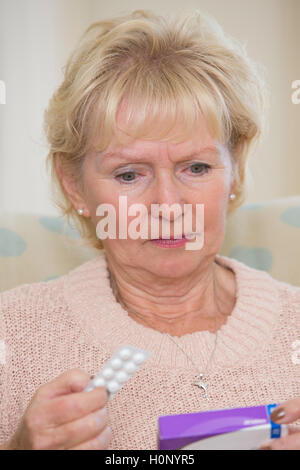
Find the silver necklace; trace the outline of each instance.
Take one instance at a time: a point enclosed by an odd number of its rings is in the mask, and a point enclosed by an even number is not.
[[[218,333],[217,326],[217,316],[215,316],[215,342],[214,347],[205,368],[203,372],[200,372],[197,365],[195,364],[193,360],[175,340],[170,334],[166,332],[162,333],[167,335],[170,340],[179,348],[190,361],[193,364],[199,375],[199,379],[191,384],[198,387],[204,391],[204,397],[209,401],[207,390],[207,386],[203,380],[204,375],[210,364],[215,352],[217,344]],[[147,321],[137,312],[133,309],[127,306],[120,294],[117,284],[114,277],[108,268],[108,270],[111,284],[113,292],[117,301],[122,305],[124,309],[135,314],[136,316],[140,318],[149,326],[153,329],[156,329]],[[215,283],[215,278],[214,276],[213,284],[214,290],[214,294],[216,294]]]

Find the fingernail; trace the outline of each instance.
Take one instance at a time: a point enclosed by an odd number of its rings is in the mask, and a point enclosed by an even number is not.
[[[285,410],[281,407],[276,407],[271,414],[271,420],[274,421],[281,420],[286,414]]]

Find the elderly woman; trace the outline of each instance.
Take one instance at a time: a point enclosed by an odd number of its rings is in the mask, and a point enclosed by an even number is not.
[[[48,158],[55,184],[57,204],[65,215],[76,221],[84,240],[99,249],[99,256],[55,280],[20,286],[1,294],[0,336],[6,344],[6,362],[1,371],[0,440],[3,449],[156,449],[158,416],[215,409],[281,403],[271,417],[279,423],[289,423],[289,434],[266,445],[273,449],[300,449],[300,411],[299,366],[293,362],[291,345],[297,338],[300,308],[300,289],[272,278],[269,274],[218,254],[222,244],[227,216],[244,202],[246,160],[250,150],[261,134],[263,122],[264,86],[258,70],[241,46],[225,36],[216,23],[197,12],[180,20],[167,20],[150,12],[136,11],[129,15],[95,23],[87,31],[66,66],[64,81],[53,97],[45,114],[46,132],[51,146]],[[90,379],[123,343],[150,351],[150,358],[111,401],[104,386],[87,393],[84,389]],[[145,210],[139,224],[149,228],[145,236],[120,236],[119,228],[134,221],[130,207],[134,204],[142,205]],[[192,224],[186,228],[181,217],[185,205],[190,208]],[[172,210],[152,213],[152,205],[182,208],[181,215]],[[107,207],[115,208],[116,220],[105,220]],[[153,236],[151,229],[156,221],[160,230]],[[169,224],[170,233],[166,236],[162,229]]]

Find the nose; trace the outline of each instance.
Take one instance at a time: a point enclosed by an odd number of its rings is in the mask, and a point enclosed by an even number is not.
[[[181,192],[179,187],[178,182],[174,176],[169,170],[163,170],[157,175],[155,189],[155,196],[154,198],[156,203],[161,204],[165,203],[169,205],[176,203],[181,203],[182,201]]]
[[[156,179],[156,183],[153,188],[153,192],[152,203],[160,205],[164,204],[170,207],[175,204],[179,207],[182,212],[183,208],[184,200],[182,192],[182,188],[180,188],[179,183],[176,179],[174,175],[168,170],[164,169],[158,174]],[[178,217],[174,211],[171,211],[168,217],[168,220],[173,221]],[[161,216],[164,218],[164,215]]]

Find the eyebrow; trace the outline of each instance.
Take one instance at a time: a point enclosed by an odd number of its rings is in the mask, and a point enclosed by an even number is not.
[[[104,161],[105,158],[105,160],[110,157],[114,157],[120,160],[134,160],[142,156],[139,154],[122,153],[122,151],[118,152],[116,151],[112,151],[110,152],[100,153],[99,155],[101,156]],[[187,159],[193,157],[198,156],[205,153],[210,153],[218,156],[221,154],[220,153],[217,147],[208,146],[191,153],[193,154],[180,156],[179,155],[178,159],[183,159],[183,158]]]

